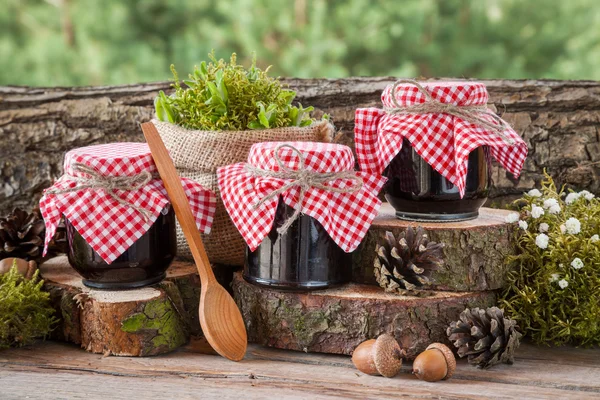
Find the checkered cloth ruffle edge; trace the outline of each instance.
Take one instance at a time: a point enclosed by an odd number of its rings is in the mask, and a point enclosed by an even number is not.
[[[462,197],[465,191],[468,155],[474,149],[481,146],[489,146],[491,154],[503,167],[514,175],[519,176],[528,152],[527,145],[515,131],[509,127],[502,132],[515,143],[511,145],[505,142],[502,137],[493,132],[455,116],[443,113],[432,113],[395,115],[378,108],[362,108],[355,111],[355,140],[357,156],[361,170],[381,174],[391,161],[401,151],[403,139],[407,138],[418,154],[438,172],[458,188]],[[477,82],[425,82],[421,85],[439,102],[461,106],[485,105],[489,99],[485,84]],[[426,96],[411,84],[402,84],[397,87],[395,97],[400,106],[409,106],[426,102]],[[382,94],[383,107],[393,108],[392,92],[393,85],[388,85]],[[492,117],[481,113],[481,117],[494,124],[498,124]]]
[[[40,209],[46,225],[46,232],[44,254],[46,254],[48,245],[55,233],[63,214],[92,248],[109,264],[119,257],[149,229],[169,202],[165,187],[160,179],[151,179],[147,185],[137,190],[114,190],[113,194],[128,203],[148,211],[149,219],[139,211],[120,203],[106,193],[105,189],[97,188],[82,189],[66,193],[54,194],[45,193],[40,202]],[[65,173],[50,189],[64,190],[79,186],[76,182],[69,179],[67,175],[83,178],[90,178],[72,167],[78,163],[92,168],[104,177],[131,176],[147,171],[154,174],[158,173],[147,143],[114,143],[78,148],[70,151],[65,155],[64,168]],[[181,180],[200,231],[206,233],[210,231],[216,207],[216,199],[214,194],[197,183],[183,177]]]
[[[338,193],[313,187],[307,189],[300,212],[316,219],[324,228],[333,240],[346,252],[351,252],[360,244],[378,211],[381,201],[376,197],[387,179],[377,174],[358,170],[355,174],[364,181],[360,190],[350,193]],[[245,163],[239,163],[217,169],[220,192],[226,209],[235,225],[252,251],[257,248],[273,227],[279,196],[268,199],[255,208],[260,201],[274,191],[288,184],[292,180],[260,176],[255,176],[247,170]],[[355,161],[351,149],[346,146],[330,143],[292,142],[286,144],[297,148],[304,157],[305,169],[320,173],[331,173],[354,170]],[[280,168],[275,159],[274,151],[282,142],[269,142],[252,145],[247,162],[254,167],[269,171],[279,172]],[[299,156],[289,147],[281,147],[278,153],[283,165],[294,170],[298,169],[300,165]],[[297,185],[281,194],[283,201],[292,208],[296,208],[300,189]],[[326,184],[336,188],[347,188],[356,183],[350,179],[335,179]]]

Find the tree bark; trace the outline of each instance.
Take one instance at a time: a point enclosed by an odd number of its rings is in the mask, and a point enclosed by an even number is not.
[[[386,333],[393,334],[407,354],[408,359],[413,359],[432,342],[449,343],[446,336],[446,329],[451,322],[456,320],[465,307],[488,307],[495,304],[495,292],[437,292],[431,297],[404,296],[384,293],[382,289],[373,286],[349,284],[340,288],[304,293],[272,290],[253,285],[244,281],[240,273],[236,273],[232,283],[235,300],[240,308],[247,327],[249,341],[272,347],[309,352],[318,352],[350,355],[361,342]]]
[[[41,191],[62,174],[63,153],[74,147],[118,141],[143,141],[138,123],[149,120],[153,114],[153,100],[159,90],[169,90],[169,84],[164,82],[110,87],[48,88],[0,87],[0,170],[2,178],[0,185],[0,212],[6,212],[15,206],[34,207],[41,196]],[[589,81],[501,80],[484,81],[490,93],[490,102],[523,136],[531,150],[520,179],[516,179],[496,165],[493,170],[495,186],[490,195],[493,203],[506,202],[540,182],[545,168],[561,184],[565,183],[580,189],[585,188],[596,193],[600,191],[600,164],[590,164],[600,161],[600,137],[597,126],[600,120],[600,82]],[[285,83],[298,92],[297,100],[306,105],[314,105],[319,111],[330,114],[340,132],[338,141],[352,146],[354,110],[359,107],[380,106],[380,93],[386,85],[394,81],[390,77],[376,78],[322,79],[286,79]]]
[[[108,355],[131,356],[145,356],[162,354],[171,351],[188,342],[189,336],[201,334],[198,312],[200,289],[199,278],[194,264],[175,261],[168,271],[166,280],[155,286],[126,291],[102,291],[86,288],[81,282],[81,278],[69,264],[66,256],[60,256],[47,261],[40,266],[40,272],[44,280],[44,287],[49,292],[60,321],[51,338],[78,344],[87,351]]]
[[[511,241],[515,226],[505,222],[505,218],[511,211],[486,208],[480,209],[480,216],[475,220],[452,223],[414,223],[397,219],[391,206],[384,204],[358,250],[353,253],[353,282],[377,285],[374,274],[375,245],[384,243],[386,231],[391,231],[396,238],[410,226],[415,227],[422,226],[430,240],[444,244],[443,254],[444,266],[432,274],[434,284],[428,289],[458,291],[501,290],[506,284],[507,274],[514,265],[506,262],[506,257],[516,253],[515,244]]]

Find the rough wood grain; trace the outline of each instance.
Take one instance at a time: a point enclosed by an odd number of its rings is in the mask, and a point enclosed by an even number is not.
[[[351,354],[356,346],[365,340],[375,338],[384,332],[393,334],[411,360],[431,342],[447,342],[445,331],[451,321],[456,320],[465,307],[488,307],[495,303],[495,292],[436,292],[430,297],[403,296],[385,293],[378,287],[364,285],[350,284],[337,289],[331,289],[307,293],[275,291],[250,284],[243,280],[240,273],[235,273],[232,284],[235,298],[242,312],[247,328],[249,341],[281,349],[340,354]]]
[[[33,347],[0,352],[0,380],[2,398],[19,399],[27,397],[33,399],[62,398],[77,399],[126,399],[139,398],[164,400],[167,392],[169,398],[186,399],[211,398],[232,399],[262,399],[266,398],[293,399],[367,398],[396,399],[400,397],[430,399],[570,399],[591,399],[600,397],[600,350],[589,349],[536,347],[525,343],[520,347],[514,366],[500,365],[491,370],[479,370],[459,359],[456,372],[451,380],[434,383],[421,382],[410,374],[410,363],[406,363],[398,376],[391,379],[364,375],[355,370],[348,356],[313,354],[278,350],[251,345],[244,361],[236,364],[207,353],[207,344],[194,342],[171,353],[150,358],[108,357],[87,353],[65,344],[46,342]]]
[[[62,158],[64,152],[74,147],[117,141],[142,141],[139,123],[150,120],[153,112],[152,102],[159,89],[169,90],[169,84],[164,82],[112,87],[48,88],[0,87],[0,168],[2,179],[0,186],[0,212],[5,212],[15,206],[33,207],[40,198],[42,189],[50,185],[62,172]],[[490,101],[524,137],[530,148],[530,153],[520,180],[516,180],[502,169],[494,167],[493,173],[496,186],[491,195],[493,203],[505,201],[540,182],[544,167],[561,182],[598,193],[600,186],[600,164],[587,165],[600,160],[600,137],[597,126],[600,120],[600,82],[587,81],[503,80],[485,81],[490,93]],[[392,77],[376,78],[355,78],[335,80],[319,79],[286,79],[287,83],[299,93],[297,99],[305,105],[310,104],[333,116],[336,126],[342,131],[341,142],[352,145],[354,109],[358,107],[378,106],[381,90],[394,79]]]
[[[45,289],[50,292],[52,302],[60,319],[60,324],[52,334],[54,338],[78,344],[88,351],[95,353],[132,356],[144,356],[160,354],[170,351],[188,342],[190,334],[201,334],[197,312],[200,293],[200,285],[195,266],[189,263],[175,261],[169,269],[167,278],[158,285],[134,290],[122,291],[103,291],[86,288],[81,282],[81,278],[69,264],[66,256],[60,256],[47,261],[40,266],[40,271],[45,283]]]
[[[404,221],[395,218],[393,208],[388,204],[384,204],[358,250],[353,253],[353,282],[377,285],[373,272],[373,264],[375,256],[375,245],[384,241],[386,231],[391,231],[396,237],[409,226],[422,226],[431,240],[444,244],[444,266],[433,274],[434,284],[431,289],[464,291],[496,290],[505,286],[507,273],[513,267],[505,261],[506,257],[516,251],[510,240],[515,226],[505,222],[506,217],[511,211],[486,208],[480,209],[480,217],[474,220],[454,223],[416,223]]]

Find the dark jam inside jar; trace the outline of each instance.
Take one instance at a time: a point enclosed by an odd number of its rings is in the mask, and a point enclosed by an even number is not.
[[[159,282],[166,276],[166,271],[176,254],[177,247],[175,217],[174,210],[170,206],[167,212],[163,211],[149,230],[111,264],[107,264],[91,247],[65,217],[68,246],[68,259],[73,268],[84,278],[83,282],[86,286],[99,289],[109,289],[116,290],[137,288],[154,284]]]
[[[351,254],[344,252],[333,240],[318,221],[308,215],[300,215],[283,236],[276,231],[295,211],[280,199],[277,209],[273,229],[254,252],[247,251],[247,260],[244,270],[244,278],[252,283],[280,289],[299,290],[309,290],[322,289],[342,284],[349,281],[351,272]]]
[[[389,179],[384,188],[384,193],[387,200],[394,208],[398,218],[411,220],[452,221],[473,219],[477,217],[479,208],[485,203],[491,183],[491,161],[489,150],[486,146],[477,148],[469,154],[466,181],[466,191],[462,200],[458,188],[436,171],[424,160],[415,151],[408,140],[404,139],[402,149],[387,167],[383,174]]]

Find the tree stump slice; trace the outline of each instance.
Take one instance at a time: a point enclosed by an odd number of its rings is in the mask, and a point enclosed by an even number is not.
[[[506,257],[515,253],[516,249],[511,240],[516,224],[509,224],[504,220],[511,211],[481,207],[479,218],[469,221],[440,223],[403,221],[395,217],[395,211],[388,203],[384,203],[365,238],[353,256],[353,282],[377,285],[374,275],[375,244],[383,242],[386,231],[391,231],[396,237],[409,226],[415,227],[422,226],[431,240],[446,244],[443,250],[445,265],[433,274],[435,284],[430,288],[434,290],[467,291],[497,290],[505,286],[507,273],[514,267],[506,261]]]
[[[380,288],[368,285],[349,284],[337,289],[331,289],[307,293],[299,292],[279,291],[261,287],[246,282],[238,271],[234,276],[232,285],[235,299],[245,320],[249,341],[276,348],[302,351],[350,355],[359,343],[386,333],[392,333],[407,353],[409,359],[413,359],[432,342],[449,343],[445,331],[450,322],[457,320],[464,307],[489,307],[495,303],[495,292],[435,292],[429,297],[415,297],[386,293]]]
[[[70,266],[66,256],[58,256],[43,263],[40,267],[40,272],[44,280],[44,289],[49,291],[52,303],[57,311],[56,315],[60,320],[59,324],[52,333],[52,338],[78,344],[88,351],[107,355],[130,356],[148,356],[161,354],[171,351],[188,342],[189,336],[201,334],[198,313],[200,290],[200,284],[195,265],[187,262],[174,261],[167,272],[167,278],[155,286],[131,290],[115,291],[106,291],[91,289],[84,286],[80,275]]]

